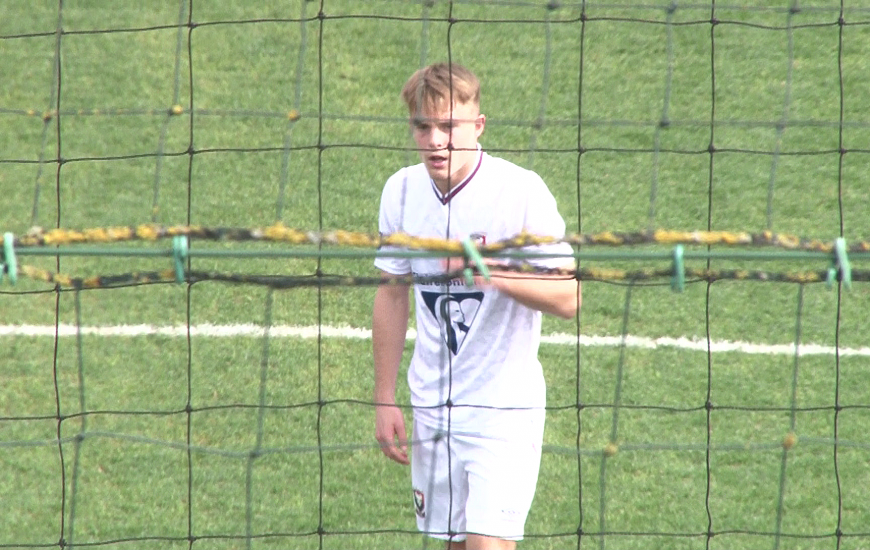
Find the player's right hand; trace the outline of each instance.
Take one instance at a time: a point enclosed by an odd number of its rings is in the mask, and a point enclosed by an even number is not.
[[[377,405],[376,410],[376,438],[380,445],[382,452],[389,458],[401,464],[406,465],[410,464],[408,456],[408,446],[403,413],[400,408],[394,405]]]

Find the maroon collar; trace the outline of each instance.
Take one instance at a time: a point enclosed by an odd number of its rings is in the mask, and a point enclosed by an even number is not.
[[[430,178],[431,185],[434,192],[439,201],[444,205],[447,205],[471,180],[475,176],[482,164],[483,154],[482,150],[478,149],[479,151],[478,163],[472,172],[457,186],[453,188],[450,192],[445,195],[441,194],[434,181]]]

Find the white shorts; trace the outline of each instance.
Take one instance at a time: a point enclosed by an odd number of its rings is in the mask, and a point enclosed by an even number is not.
[[[468,533],[488,536],[508,540],[519,540],[523,538],[526,519],[535,493],[540,464],[545,414],[541,411],[526,411],[522,418],[496,433],[489,433],[485,436],[451,432],[449,438],[445,432],[414,421],[411,473],[418,529],[429,536],[444,540],[463,541]]]

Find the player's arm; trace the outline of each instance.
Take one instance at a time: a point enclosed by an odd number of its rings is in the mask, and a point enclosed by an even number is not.
[[[504,262],[493,259],[485,260],[490,277],[489,281],[478,273],[474,275],[474,286],[495,289],[509,296],[527,307],[565,319],[573,319],[581,305],[581,286],[579,281],[572,275],[521,272],[503,269]],[[457,262],[464,266],[464,260],[460,258],[449,258],[444,260],[442,266],[448,272],[454,269]],[[574,263],[570,262],[561,267],[566,270],[574,270]]]
[[[581,306],[581,282],[571,274],[518,273],[499,269],[499,260],[491,259],[487,263],[492,274],[491,281],[487,284],[530,308],[565,319],[573,319]],[[540,177],[535,174],[529,181],[526,187],[529,194],[526,198],[525,211],[523,222],[524,230],[531,234],[561,238],[565,233],[565,224],[558,210],[555,199]],[[544,263],[550,267],[559,267],[572,271],[576,268],[573,259],[564,258],[554,265],[549,261]],[[563,243],[540,248],[535,246],[531,249],[546,249],[563,253],[570,252],[570,247]]]
[[[500,271],[497,266],[490,266],[490,283],[482,282],[511,297],[526,306],[564,319],[571,319],[575,317],[581,305],[581,288],[580,281],[569,275],[559,275],[524,273],[509,271]],[[567,268],[573,268],[572,264],[568,264]]]
[[[411,285],[390,283],[379,285],[374,298],[372,325],[372,335],[374,366],[374,402],[380,405],[376,407],[376,436],[385,455],[393,460],[402,464],[408,464],[407,439],[403,411],[395,405],[395,400],[397,377],[402,358],[408,325],[410,306],[409,291]],[[382,271],[383,279],[390,279],[395,276]]]

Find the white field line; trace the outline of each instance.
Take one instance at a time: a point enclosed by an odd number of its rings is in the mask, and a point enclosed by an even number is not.
[[[143,336],[194,337],[262,337],[267,332],[263,326],[250,324],[216,325],[210,324],[166,326],[148,325],[83,326],[79,328],[68,323],[56,326],[52,325],[0,325],[0,337],[22,336],[29,337],[71,337],[77,334],[110,337],[139,337]],[[542,344],[590,347],[615,347],[623,345],[629,348],[653,349],[672,348],[704,352],[708,350],[714,353],[733,352],[751,354],[782,355],[795,356],[795,344],[760,344],[737,341],[710,341],[694,339],[665,337],[651,338],[636,336],[598,336],[555,333],[542,336]],[[341,326],[306,326],[276,325],[268,328],[269,337],[311,339],[320,336],[324,338],[371,339],[370,329]],[[810,344],[801,344],[797,352],[800,356],[817,355],[864,356],[870,356],[870,347],[849,348]],[[410,329],[407,336],[409,340],[415,338],[415,331]]]

